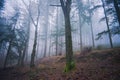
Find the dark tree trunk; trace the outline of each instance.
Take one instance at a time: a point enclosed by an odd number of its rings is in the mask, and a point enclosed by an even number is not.
[[[72,43],[71,30],[70,17],[71,16],[67,15],[65,17],[65,36],[66,50],[66,57],[67,63],[65,64],[69,67],[67,68],[71,70],[72,68],[71,63],[73,60],[73,54]]]
[[[34,41],[33,48],[32,52],[31,57],[30,67],[34,67],[35,65],[34,61],[35,59],[36,50],[37,40],[37,26],[35,26],[35,34]]]
[[[73,58],[73,54],[72,41],[71,29],[70,16],[71,2],[72,4],[71,0],[67,0],[65,3],[63,0],[60,0],[62,8],[64,14],[65,22],[65,36],[66,50],[66,65],[65,72],[67,72],[73,69],[74,67]]]
[[[82,25],[80,15],[79,13],[79,22],[80,34],[80,50],[82,51],[83,46],[82,43],[82,28],[81,23]]]
[[[12,40],[10,40],[7,52],[4,63],[4,68],[6,68],[8,60],[10,53],[10,52],[12,45]]]
[[[106,23],[108,31],[109,39],[111,48],[113,48],[112,37],[111,36],[111,32],[109,26],[107,15],[105,9],[105,5],[103,0],[101,0],[103,5],[104,15],[105,15]]]
[[[19,56],[17,65],[20,66],[21,64],[22,54],[22,50],[19,49]]]
[[[24,61],[26,52],[27,46],[27,41],[25,44],[25,49],[24,47],[23,53],[21,57],[21,66],[24,66]]]
[[[27,36],[26,37],[28,38],[25,39],[25,43],[24,47],[23,52],[21,55],[21,61],[20,65],[23,66],[24,66],[25,58],[26,55],[26,62],[27,60],[28,48],[29,43],[30,31],[30,19],[28,17],[28,21],[27,32]]]

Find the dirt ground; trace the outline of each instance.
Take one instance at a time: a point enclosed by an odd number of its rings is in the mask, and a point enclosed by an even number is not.
[[[75,62],[76,66],[75,69],[67,73],[64,72],[65,62],[65,57],[63,56],[56,56],[44,58],[38,61],[36,67],[31,69],[28,67],[13,67],[5,69],[0,69],[0,80],[120,80],[120,48],[115,48],[115,49],[97,50],[91,51],[93,52],[88,53],[85,55],[84,56],[79,54],[78,53],[74,55]]]

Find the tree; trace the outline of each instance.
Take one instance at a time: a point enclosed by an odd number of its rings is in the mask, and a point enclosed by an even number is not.
[[[32,52],[31,57],[30,67],[34,67],[35,65],[34,61],[35,59],[36,50],[37,42],[37,35],[38,31],[37,33],[38,28],[38,24],[40,15],[40,0],[38,6],[37,21],[36,19],[37,23],[36,24],[32,17],[31,12],[30,10],[29,14],[30,12],[30,16],[35,27],[35,34],[34,41],[33,48]]]
[[[4,63],[4,68],[6,68],[9,57],[11,52],[11,47],[12,49],[13,42],[15,39],[15,29],[17,22],[17,20],[19,16],[19,12],[18,12],[10,19],[13,21],[10,25],[11,29],[10,28],[10,32],[8,36],[8,40],[9,44],[7,52]]]
[[[3,8],[5,1],[6,0],[0,0],[0,10]]]
[[[120,3],[117,3],[120,1],[116,0],[113,0],[114,5],[116,12],[116,14],[118,19],[119,25],[120,27],[120,9],[119,5]]]
[[[29,6],[27,6],[27,4],[24,2],[24,0],[22,0],[23,4],[24,4],[28,12],[30,18],[32,23],[32,22],[35,28],[34,41],[33,41],[33,49],[32,49],[32,53],[31,53],[31,61],[30,61],[30,66],[32,68],[32,67],[35,67],[35,54],[36,54],[36,49],[37,49],[37,37],[38,37],[39,16],[40,17],[40,0],[38,0],[38,4],[37,4],[35,2],[30,0],[30,2],[29,2]],[[35,7],[37,8],[35,12],[34,11],[32,7],[34,6]],[[35,13],[37,11],[37,13]],[[33,5],[33,4],[35,4]],[[33,14],[34,13],[34,15]],[[36,6],[37,5],[37,6]],[[32,13],[33,12],[33,13]],[[35,18],[35,19],[34,19]]]
[[[72,42],[71,29],[70,16],[70,12],[71,8],[72,0],[68,0],[64,1],[65,0],[60,0],[61,6],[64,14],[65,24],[65,36],[66,50],[66,63],[65,72],[67,72],[71,70],[75,67],[75,63],[73,61],[73,55]]]
[[[119,4],[120,6],[120,1],[118,0],[105,0],[101,1],[105,3],[103,4],[107,6],[107,7],[105,11],[106,11],[106,15],[110,16],[108,18],[110,17],[111,22],[109,21],[110,22],[109,26],[111,26],[110,30],[112,35],[120,34],[120,26],[119,28],[120,24],[120,17],[119,12],[120,14],[120,9]],[[108,33],[108,31],[104,31],[99,34],[102,35]],[[105,20],[105,18],[102,18],[101,21]],[[118,25],[113,25],[117,23],[118,21]],[[111,6],[111,4],[112,4],[112,5]],[[112,18],[111,19],[111,17],[112,17]]]
[[[48,26],[49,22],[48,19],[49,21],[49,15],[48,17],[49,13],[49,11],[48,2],[46,6],[48,6],[45,8],[47,8],[46,12],[45,21],[46,21],[45,26],[45,44],[44,53],[44,57],[46,57],[47,48],[47,44],[48,34],[48,28],[49,24]]]
[[[113,48],[112,35],[111,31],[109,27],[109,23],[107,15],[107,12],[105,8],[105,4],[103,0],[100,1],[102,1],[102,5],[104,12],[105,17],[101,19],[102,22],[102,19],[105,19],[107,27],[107,31],[104,31],[100,33],[98,33],[98,40],[101,36],[102,35],[108,33],[110,44],[111,48]]]
[[[27,31],[25,31],[25,37],[26,35],[24,43],[26,44],[24,44],[23,55],[21,57],[21,66],[24,66],[25,54],[26,56],[27,57],[26,53],[27,55],[27,52],[29,43],[30,33],[30,20],[28,15],[27,17],[28,22],[25,26],[27,27]]]
[[[107,27],[109,36],[110,44],[111,48],[113,48],[112,37],[111,39],[111,34],[108,21],[107,15],[105,9],[105,5],[103,0],[102,1],[103,7],[105,16]]]
[[[92,10],[91,12],[90,7],[91,5],[89,0],[88,1],[88,6],[89,4],[88,8],[89,18],[91,31],[92,39],[92,43],[93,49],[95,47],[94,34],[93,30],[92,17]]]

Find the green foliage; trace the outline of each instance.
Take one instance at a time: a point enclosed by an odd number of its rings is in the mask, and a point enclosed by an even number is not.
[[[64,72],[68,72],[74,69],[75,69],[75,62],[73,61],[69,62],[68,62],[65,67],[64,70]]]

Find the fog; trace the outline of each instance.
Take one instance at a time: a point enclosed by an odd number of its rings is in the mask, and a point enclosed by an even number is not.
[[[5,5],[3,10],[1,12],[1,17],[5,18],[8,22],[8,23],[12,22],[10,20],[18,11],[19,15],[19,18],[18,16],[15,28],[21,30],[25,31],[24,37],[30,36],[27,44],[28,44],[26,51],[26,55],[25,57],[26,61],[30,62],[31,56],[32,51],[34,42],[35,34],[35,27],[38,21],[37,36],[36,56],[36,60],[40,60],[39,59],[44,57],[53,56],[57,54],[65,54],[65,30],[64,15],[62,9],[60,5],[60,1],[58,0],[6,0],[4,5]],[[111,48],[110,44],[109,35],[108,33],[104,34],[97,40],[98,36],[98,34],[102,32],[103,31],[107,30],[106,20],[102,21],[99,20],[105,16],[104,12],[103,7],[100,7],[95,10],[89,14],[87,11],[83,11],[86,16],[92,15],[90,16],[92,17],[87,21],[87,16],[85,20],[85,16],[84,16],[79,13],[79,9],[78,5],[77,0],[73,0],[72,6],[71,9],[70,17],[72,28],[72,36],[73,50],[74,52],[79,51],[81,51],[81,43],[83,48],[86,47],[91,47],[94,49],[102,49]],[[87,6],[89,9],[97,5],[102,5],[102,4],[101,0],[82,0],[83,7]],[[119,47],[120,42],[120,38],[119,34],[114,35],[113,33],[112,37],[112,41],[113,47]],[[6,55],[9,43],[10,42],[5,42],[8,44],[5,44],[5,45],[7,49],[2,50],[0,54],[2,55],[4,60]],[[15,52],[18,56],[18,51],[16,49],[12,51]],[[80,19],[81,17],[81,21],[84,21],[81,24]],[[93,30],[93,35],[92,37],[92,32],[91,30]],[[93,43],[94,41],[94,45],[93,47]],[[27,36],[28,31],[29,33]],[[90,21],[89,21],[90,19],[92,20]],[[89,2],[90,4],[87,3]],[[82,6],[81,9],[82,11]],[[39,12],[40,9],[40,14]],[[92,29],[91,28],[92,25]],[[56,50],[57,48],[57,52]]]

